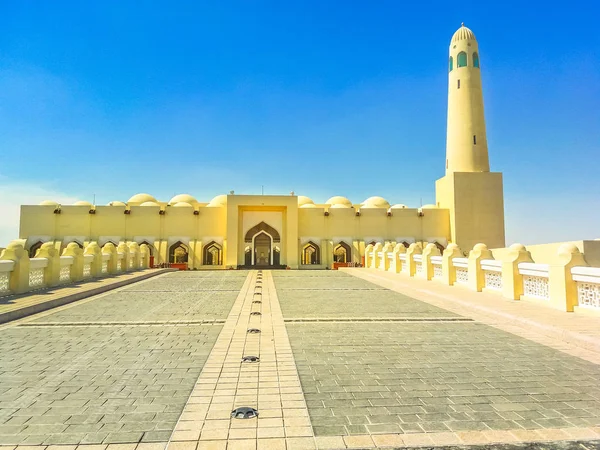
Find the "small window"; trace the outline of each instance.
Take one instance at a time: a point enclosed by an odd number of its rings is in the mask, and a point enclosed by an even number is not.
[[[460,89],[460,80],[461,79],[457,80],[457,89]]]
[[[473,54],[473,65],[475,68],[479,68],[480,67],[478,54],[475,51]]]
[[[467,54],[464,52],[460,52],[457,57],[457,67],[466,67],[467,65]]]
[[[449,58],[449,71],[450,73],[453,69],[453,58],[451,55]]]
[[[477,142],[476,141],[476,135],[473,135],[473,143],[475,146]]]

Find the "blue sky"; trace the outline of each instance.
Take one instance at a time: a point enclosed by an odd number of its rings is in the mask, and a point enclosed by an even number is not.
[[[65,202],[78,198],[102,204],[146,191],[165,201],[176,193],[187,192],[204,201],[233,189],[238,193],[279,193],[297,192],[321,202],[333,195],[345,195],[356,203],[374,194],[411,206],[434,202],[434,180],[444,175],[447,92],[447,57],[450,38],[463,20],[477,35],[480,49],[491,170],[504,172],[507,242],[535,243],[600,238],[600,33],[596,32],[600,6],[592,2],[570,2],[568,8],[545,2],[521,2],[277,1],[179,2],[155,1],[49,2],[0,0],[0,245],[17,236],[18,204],[37,202],[47,197]]]

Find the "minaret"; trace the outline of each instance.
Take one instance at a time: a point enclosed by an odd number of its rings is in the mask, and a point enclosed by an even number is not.
[[[485,243],[490,249],[505,247],[503,185],[502,174],[490,172],[483,102],[478,44],[472,31],[463,25],[454,34],[451,41],[448,69],[449,73],[446,167],[445,176],[436,181],[436,202],[438,207],[448,211],[448,231],[449,241],[457,244],[464,252],[468,252],[476,243]]]
[[[480,69],[480,60],[477,40],[473,32],[462,24],[452,37],[449,50],[449,65],[448,108],[446,154],[446,173],[457,172],[490,172],[489,164]]]

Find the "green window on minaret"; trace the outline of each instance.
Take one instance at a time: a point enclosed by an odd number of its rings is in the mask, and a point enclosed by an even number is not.
[[[453,69],[453,58],[451,55],[449,58],[449,71],[450,73]]]
[[[475,51],[473,54],[473,63],[474,67],[478,68],[480,67],[479,62],[479,58],[477,53]]]
[[[457,56],[457,67],[466,67],[467,65],[467,54],[464,52],[460,52]]]

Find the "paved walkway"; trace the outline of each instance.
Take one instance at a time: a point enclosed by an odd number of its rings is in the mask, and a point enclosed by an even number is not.
[[[600,353],[596,353],[594,317],[575,318],[587,331],[580,333],[570,314],[547,310],[538,305],[505,301],[498,297],[366,269],[346,271],[235,271],[170,273],[0,326],[0,450],[141,450],[266,449],[366,448],[411,446],[494,445],[527,442],[545,442],[545,448],[600,448]],[[258,418],[231,419],[231,410],[243,406],[258,408]],[[243,362],[243,356],[258,356],[257,362]]]
[[[173,270],[171,269],[146,269],[92,280],[44,289],[23,294],[4,296],[0,297],[0,324],[21,318],[85,298],[105,292]]]

